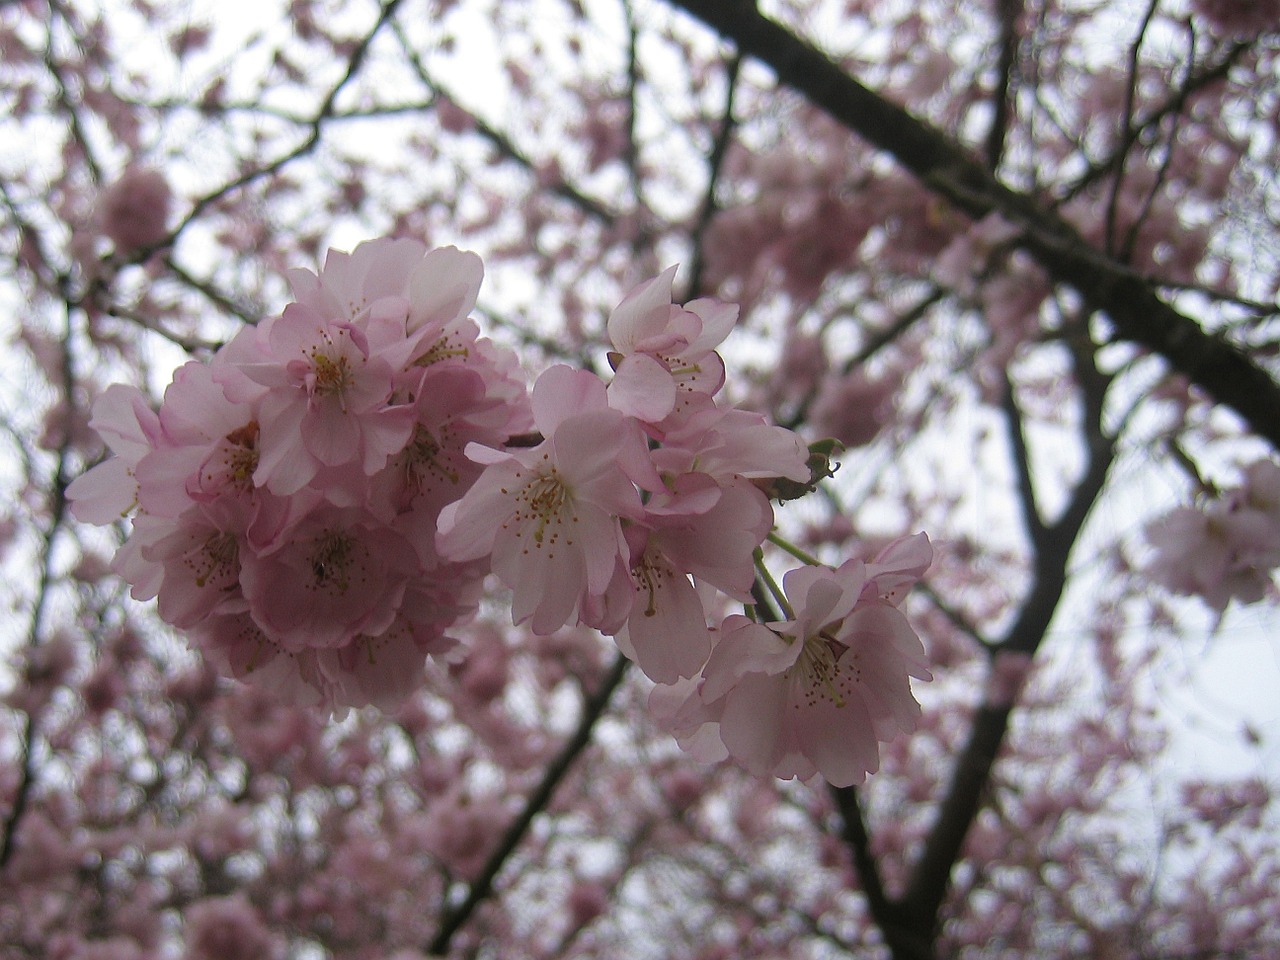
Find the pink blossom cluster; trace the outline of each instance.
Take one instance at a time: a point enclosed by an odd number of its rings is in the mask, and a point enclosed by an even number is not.
[[[481,471],[463,452],[468,443],[498,444],[530,425],[526,390],[514,357],[482,339],[469,315],[484,272],[478,256],[451,248],[431,250],[412,240],[377,240],[347,253],[331,252],[320,274],[296,270],[289,277],[296,299],[280,314],[243,330],[205,363],[191,362],[178,369],[157,413],[136,388],[114,384],[96,402],[91,423],[115,455],[78,478],[67,491],[77,518],[103,525],[133,514],[131,535],[112,563],[139,599],[157,598],[160,617],[186,632],[196,646],[223,671],[298,702],[332,709],[367,704],[391,706],[417,687],[425,656],[451,648],[447,630],[476,607],[484,565],[445,558],[435,548],[434,533],[441,509],[462,494]]]
[[[1151,578],[1175,593],[1198,596],[1220,613],[1233,598],[1245,603],[1258,602],[1273,588],[1273,572],[1280,563],[1280,465],[1265,459],[1245,468],[1241,485],[1202,506],[1177,508],[1147,526],[1146,537],[1157,553],[1145,569]]]
[[[877,742],[911,729],[918,712],[907,677],[928,678],[922,647],[895,604],[931,560],[925,536],[897,541],[876,562],[792,571],[785,580],[795,613],[768,625],[738,614],[720,622],[725,597],[757,612],[757,561],[775,522],[767,490],[806,488],[813,480],[809,450],[795,433],[720,401],[726,368],[716,349],[736,323],[737,308],[709,298],[673,304],[674,267],[634,288],[608,318],[610,380],[559,364],[544,371],[527,394],[513,357],[480,338],[470,319],[483,272],[479,257],[450,248],[430,251],[413,240],[381,240],[329,256],[321,273],[292,272],[295,300],[279,315],[244,330],[207,362],[180,367],[157,413],[133,387],[110,387],[95,406],[92,424],[117,455],[80,477],[68,491],[79,519],[106,524],[132,514],[132,534],[113,562],[138,599],[157,598],[160,617],[186,633],[219,670],[299,702],[333,709],[366,704],[394,707],[420,683],[424,657],[452,650],[451,630],[473,614],[490,572],[511,591],[512,618],[540,637],[581,625],[603,632],[658,685],[692,692],[682,714],[717,727],[728,753],[755,771],[853,782],[877,767]]]
[[[774,513],[762,486],[782,477],[801,483],[809,481],[808,451],[797,435],[755,414],[721,405],[716,398],[725,380],[724,363],[715,350],[735,323],[737,308],[705,298],[680,306],[671,303],[675,267],[636,287],[609,316],[611,381],[564,365],[551,366],[534,383],[531,400],[533,423],[542,442],[529,448],[471,446],[467,454],[485,470],[464,495],[441,511],[437,547],[456,562],[485,561],[512,592],[512,618],[542,636],[566,626],[585,625],[604,632],[655,681],[665,683],[696,675],[710,655],[714,633],[707,624],[717,591],[749,605],[755,576],[754,553],[772,530]]]

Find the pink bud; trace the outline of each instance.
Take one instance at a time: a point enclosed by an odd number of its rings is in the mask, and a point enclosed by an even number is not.
[[[167,225],[172,197],[168,183],[163,174],[150,168],[132,166],[127,168],[118,180],[101,194],[98,201],[97,214],[102,233],[113,241],[118,253],[124,254],[157,244],[167,236]]]

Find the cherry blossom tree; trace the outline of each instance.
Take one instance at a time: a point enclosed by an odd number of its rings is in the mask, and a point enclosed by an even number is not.
[[[1273,1],[879,0],[369,0],[351,4],[16,0],[0,4],[0,303],[4,318],[4,626],[0,644],[0,958],[553,958],[1269,958],[1280,952],[1276,728],[1227,703],[1211,717],[1221,762],[1194,764],[1173,699],[1195,688],[1197,663],[1250,629],[1275,633],[1280,535],[1280,385],[1278,381],[1280,6]]]

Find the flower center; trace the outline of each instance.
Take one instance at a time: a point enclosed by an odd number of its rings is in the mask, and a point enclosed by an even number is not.
[[[312,589],[323,589],[333,593],[344,594],[351,585],[351,572],[356,556],[356,543],[350,536],[335,532],[328,532],[315,540],[315,550],[310,557],[310,567],[313,577]]]
[[[235,567],[238,556],[238,545],[236,539],[230,532],[214,532],[205,541],[198,552],[187,561],[195,575],[194,581],[197,588],[202,588],[212,579],[216,581],[230,576],[234,578],[236,571]]]
[[[258,464],[258,448],[259,424],[255,421],[251,421],[243,426],[232,431],[216,444],[202,467],[198,479],[198,486],[206,494],[216,495],[225,486],[242,493],[252,492],[253,487],[253,476]]]
[[[533,525],[533,541],[537,548],[556,546],[561,536],[561,528],[565,521],[565,514],[569,513],[569,520],[576,523],[578,518],[572,512],[573,501],[572,492],[560,477],[554,466],[545,468],[525,485],[516,496],[516,511],[512,519],[519,529]],[[523,536],[525,529],[520,529],[518,535]]]
[[[335,358],[318,352],[312,355],[312,362],[315,380],[315,392],[323,396],[342,392],[351,382],[351,374],[346,357],[340,356]]]
[[[464,346],[455,346],[452,337],[447,334],[438,339],[422,354],[412,362],[414,366],[427,367],[447,359],[460,357],[466,359],[469,355],[469,349]]]
[[[840,668],[840,659],[845,656],[852,656],[848,648],[829,638],[824,631],[806,638],[802,651],[793,668],[796,680],[800,683],[801,696],[794,706],[814,707],[825,701],[843,709],[852,694],[856,680],[856,672]]]
[[[307,354],[310,363],[309,386],[312,397],[337,396],[345,412],[345,393],[355,382],[355,371],[346,351],[342,350],[332,334],[325,332],[322,336],[322,342],[310,348]],[[340,329],[336,334],[340,338],[349,336],[346,331]]]
[[[657,613],[658,594],[676,577],[670,566],[655,558],[647,548],[639,560],[631,569],[632,579],[639,590],[648,595],[648,601],[642,615],[653,618]]]
[[[429,484],[428,477],[436,477],[456,485],[460,479],[460,473],[450,465],[447,455],[442,455],[443,441],[448,431],[448,427],[442,428],[440,440],[419,423],[404,452],[402,461],[406,485],[413,494],[421,493]]]

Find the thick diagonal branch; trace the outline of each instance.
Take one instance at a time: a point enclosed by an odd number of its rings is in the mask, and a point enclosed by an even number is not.
[[[1280,449],[1280,384],[1233,345],[1208,333],[1162,298],[1149,280],[1090,245],[1077,230],[1040,200],[1005,186],[974,156],[949,136],[858,82],[816,48],[760,14],[750,0],[672,0],[734,43],[741,52],[769,64],[781,82],[795,89],[851,131],[890,154],[928,188],[977,220],[995,212],[1021,229],[1020,243],[1056,281],[1074,288],[1090,308],[1108,315],[1118,338],[1139,344],[1163,356],[1175,370],[1239,415],[1252,431]]]

